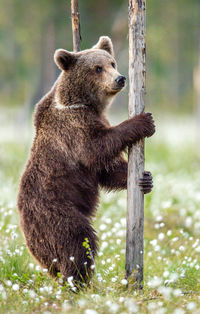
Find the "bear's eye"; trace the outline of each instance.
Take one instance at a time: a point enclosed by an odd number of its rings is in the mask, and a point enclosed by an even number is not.
[[[111,63],[111,64],[114,69],[116,68],[116,66],[114,62]]]
[[[98,66],[96,68],[96,73],[101,73],[103,69],[102,67]]]

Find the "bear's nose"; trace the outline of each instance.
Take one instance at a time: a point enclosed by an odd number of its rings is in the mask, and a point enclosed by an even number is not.
[[[125,76],[120,75],[120,77],[119,75],[115,81],[120,87],[124,87],[126,78]]]

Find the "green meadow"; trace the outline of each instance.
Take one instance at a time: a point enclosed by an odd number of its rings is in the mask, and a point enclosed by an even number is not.
[[[96,261],[95,274],[88,286],[79,291],[71,288],[69,283],[62,285],[60,278],[56,282],[47,276],[46,269],[41,269],[30,255],[26,247],[24,239],[20,230],[16,204],[17,191],[20,177],[26,161],[32,138],[32,130],[14,122],[11,114],[3,121],[0,128],[0,180],[1,184],[0,195],[0,313],[82,313],[86,314],[109,313],[151,313],[155,314],[170,313],[178,314],[191,313],[200,313],[200,171],[199,164],[200,160],[197,142],[195,135],[196,128],[195,121],[188,117],[176,118],[156,116],[157,134],[146,141],[146,169],[152,172],[154,179],[154,188],[151,194],[145,196],[144,257],[144,291],[134,291],[124,278],[125,270],[126,204],[126,192],[114,193],[107,193],[101,192],[101,200],[94,224],[99,236],[99,253]]]

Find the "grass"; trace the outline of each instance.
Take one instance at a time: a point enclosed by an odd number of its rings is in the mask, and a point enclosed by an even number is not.
[[[46,270],[40,269],[27,250],[21,233],[19,229],[19,222],[16,207],[16,199],[18,183],[26,160],[32,136],[24,136],[24,130],[18,127],[11,132],[12,122],[8,126],[1,125],[5,135],[1,131],[0,156],[1,167],[0,174],[1,185],[0,194],[0,313],[82,313],[86,314],[105,313],[153,313],[157,314],[168,313],[180,314],[189,313],[200,313],[200,243],[199,239],[200,231],[200,179],[199,158],[192,135],[194,131],[194,122],[189,119],[182,120],[158,119],[157,135],[147,141],[146,150],[146,169],[152,171],[154,178],[154,191],[145,197],[144,260],[144,290],[138,292],[127,286],[124,281],[125,256],[126,202],[126,192],[106,194],[102,193],[101,202],[94,224],[100,239],[100,250],[96,262],[96,270],[90,286],[77,293],[47,277]]]

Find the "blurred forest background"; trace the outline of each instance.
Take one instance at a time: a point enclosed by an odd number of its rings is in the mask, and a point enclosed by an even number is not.
[[[53,61],[54,50],[61,47],[72,51],[71,10],[69,0],[56,1],[52,0],[0,0],[0,53],[1,57],[0,72],[0,85],[1,91],[0,106],[9,109],[17,106],[22,108],[26,114],[21,116],[22,120],[26,118],[37,101],[49,90],[59,73]],[[198,101],[198,90],[200,83],[198,77],[198,65],[200,68],[200,0],[194,0],[152,0],[147,2],[147,104],[152,106],[153,111],[179,113],[190,113],[195,112]],[[99,35],[110,35],[113,41],[120,72],[128,76],[128,40],[127,1],[123,0],[104,0],[98,1],[89,0],[80,2],[82,49],[88,48],[97,42]],[[128,87],[124,92],[119,96],[112,111],[116,113],[127,112],[128,94]]]

